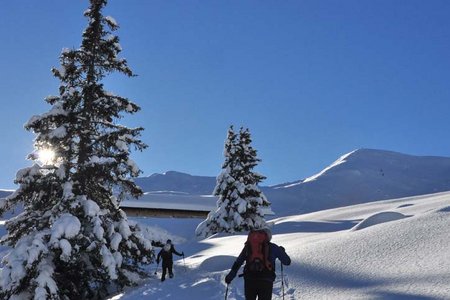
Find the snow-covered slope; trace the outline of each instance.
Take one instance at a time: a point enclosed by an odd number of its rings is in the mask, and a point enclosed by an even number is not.
[[[338,207],[386,199],[426,194],[450,190],[450,158],[440,157],[424,157],[407,155],[388,151],[365,149],[360,149],[345,155],[319,173],[300,182],[270,189],[264,191],[273,204],[272,208],[276,214],[285,215],[292,211],[292,207],[296,208],[296,213],[317,211],[329,208]]]
[[[294,263],[284,269],[285,299],[450,299],[450,250],[450,236],[447,231],[450,226],[450,191],[437,194],[374,202],[330,209],[300,215],[298,206],[288,204],[291,200],[295,202],[298,198],[278,200],[286,203],[283,216],[273,220],[273,242],[284,246]],[[215,300],[223,299],[226,288],[223,280],[245,241],[245,235],[227,236],[218,236],[198,242],[193,235],[199,219],[167,219],[135,218],[139,222],[155,228],[148,234],[158,233],[158,239],[170,238],[175,241],[177,250],[186,252],[186,259],[176,261],[174,278],[161,283],[157,276],[152,276],[138,287],[129,289],[111,299],[131,300],[156,299],[206,299]],[[368,150],[359,150],[344,157],[331,167],[303,183],[280,187],[276,191],[301,190],[302,185],[312,187],[322,197],[320,187],[333,187],[332,177],[337,184],[346,184],[346,188],[336,186],[324,200],[330,201],[309,207],[320,207],[339,204],[341,200],[333,198],[351,191],[350,186],[363,196],[374,190],[369,184],[380,187],[385,175],[403,185],[399,187],[402,192],[413,192],[419,190],[413,183],[431,188],[444,188],[447,180],[448,159],[410,157],[411,161],[403,164],[407,156]],[[230,286],[228,300],[243,300],[243,280],[237,277]],[[280,269],[278,265],[273,299],[282,299],[282,289]],[[365,189],[358,189],[358,174],[369,179]],[[385,191],[398,191],[393,183],[385,182]],[[384,175],[375,175],[376,166],[383,164]],[[399,166],[411,171],[414,176],[398,171]],[[0,232],[4,233],[4,221],[0,220]],[[152,275],[157,267],[155,263],[149,270]],[[6,248],[0,248],[0,257],[4,255]],[[375,153],[382,154],[378,162]],[[368,160],[370,153],[374,154],[374,158]],[[358,160],[358,152],[364,154]]]
[[[273,220],[273,242],[284,246],[293,261],[292,265],[284,268],[285,299],[449,299],[450,291],[450,250],[450,236],[447,231],[450,226],[450,192],[437,194],[381,201],[333,209],[302,215],[293,215]],[[185,262],[181,259],[176,262],[174,278],[161,283],[156,276],[149,279],[137,288],[131,288],[112,299],[130,300],[157,299],[223,299],[226,289],[224,278],[245,241],[245,235],[227,236],[217,236],[197,243],[193,237],[196,223],[192,220],[178,220],[142,219],[139,221],[154,224],[160,222],[160,226],[180,235],[188,242],[176,245],[177,249],[186,253]],[[243,300],[243,279],[235,278],[230,287],[228,300]],[[282,299],[282,289],[280,268],[277,264],[277,279],[274,286],[274,299]],[[156,271],[156,264],[151,271]]]

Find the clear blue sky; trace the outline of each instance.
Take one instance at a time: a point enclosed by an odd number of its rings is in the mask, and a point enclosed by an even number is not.
[[[192,174],[216,176],[220,171],[224,139],[229,125],[249,127],[262,162],[257,170],[267,176],[266,185],[296,180],[314,174],[343,154],[357,148],[377,148],[418,155],[450,156],[450,1],[374,0],[320,1],[189,1],[111,0],[105,14],[113,16],[121,26],[118,32],[125,57],[139,77],[133,78],[114,76],[107,79],[105,88],[133,100],[142,107],[141,113],[123,121],[128,125],[146,127],[143,139],[151,148],[132,156],[147,175],[174,169]],[[42,100],[46,95],[57,94],[59,83],[51,74],[50,68],[58,65],[58,57],[62,48],[78,47],[86,22],[82,14],[88,5],[86,0],[18,0],[2,1],[0,13],[0,169],[0,188],[14,188],[13,181],[16,171],[31,164],[25,158],[32,149],[33,134],[26,132],[22,126],[32,115],[46,112],[50,107]]]

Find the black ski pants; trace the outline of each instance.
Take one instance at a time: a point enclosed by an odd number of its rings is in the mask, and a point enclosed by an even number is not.
[[[167,272],[169,273],[169,277],[172,278],[173,276],[173,261],[163,261],[162,264],[162,273],[161,280],[164,281],[166,276]]]
[[[245,294],[245,299],[248,300],[270,300],[272,299],[273,281],[267,280],[248,278],[246,278],[244,282]]]

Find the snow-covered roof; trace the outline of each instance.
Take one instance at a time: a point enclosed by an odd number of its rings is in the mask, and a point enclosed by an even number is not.
[[[156,193],[144,193],[144,195],[138,199],[131,199],[125,200],[121,203],[121,207],[138,208],[155,209],[176,210],[199,211],[209,212],[217,208],[216,204],[218,199],[216,196],[208,195],[175,194],[171,193],[166,194],[158,192]],[[273,211],[269,208],[263,210],[266,215],[274,215]]]
[[[146,193],[138,199],[126,200],[121,203],[121,207],[145,208],[162,209],[192,210],[195,211],[211,211],[216,205],[217,200],[214,196],[194,195],[184,195],[164,194],[160,194]]]

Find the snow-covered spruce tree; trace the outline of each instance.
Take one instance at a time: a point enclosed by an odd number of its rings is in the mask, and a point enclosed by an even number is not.
[[[237,136],[232,125],[228,130],[223,153],[225,160],[222,166],[222,170],[217,178],[216,186],[213,192],[214,196],[219,196],[217,203],[217,209],[210,212],[205,220],[199,224],[196,230],[196,235],[200,237],[207,237],[219,232],[231,232],[233,227],[231,223],[233,222],[234,210],[231,209],[237,194],[233,194],[233,199],[231,196],[235,189],[234,183],[237,181],[233,178],[235,172],[236,158],[236,148]]]
[[[222,167],[222,171],[217,178],[217,183],[214,191],[214,195],[219,197],[216,210],[209,213],[207,219],[198,225],[196,232],[197,236],[202,237],[207,237],[216,233],[223,232],[232,233],[237,232],[248,231],[255,228],[261,228],[265,226],[264,215],[261,208],[271,205],[266,198],[256,185],[266,178],[252,171],[260,160],[256,156],[256,151],[251,146],[250,131],[241,129],[238,137],[234,131],[232,125],[228,131],[224,151],[225,161]]]
[[[24,299],[102,299],[110,292],[134,283],[144,274],[142,266],[152,261],[155,256],[150,241],[144,238],[138,225],[128,220],[124,212],[119,208],[119,204],[125,195],[139,196],[142,192],[132,181],[141,171],[129,157],[131,148],[142,150],[147,146],[139,139],[142,128],[129,128],[114,122],[126,113],[134,114],[140,108],[129,100],[106,91],[101,83],[104,76],[115,71],[129,76],[133,75],[125,59],[117,57],[121,50],[118,37],[111,33],[119,27],[114,19],[102,15],[102,9],[106,4],[107,0],[90,0],[90,7],[85,13],[88,23],[79,49],[64,49],[60,57],[61,66],[52,72],[60,81],[59,95],[47,97],[46,101],[52,106],[48,112],[31,118],[24,128],[38,134],[34,142],[36,150],[28,157],[35,162],[33,166],[19,171],[16,178],[18,189],[0,205],[0,214],[22,203],[24,211],[6,223],[8,234],[3,237],[2,243],[12,248],[4,258],[0,274],[0,299],[9,299],[14,295],[20,295]],[[55,153],[55,159],[44,164],[38,162],[38,153],[46,148]]]
[[[245,187],[244,191],[241,196],[241,197],[247,201],[247,207],[244,213],[242,213],[242,217],[245,219],[253,220],[253,224],[249,223],[249,227],[257,227],[259,228],[265,225],[264,215],[261,209],[270,207],[270,203],[257,185],[267,178],[253,170],[261,160],[257,156],[257,152],[251,145],[252,141],[250,132],[248,128],[246,129],[241,128],[239,134],[239,141],[237,149],[237,155],[238,155],[242,170],[240,179],[243,183]]]

